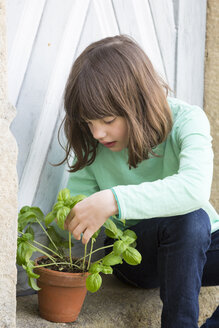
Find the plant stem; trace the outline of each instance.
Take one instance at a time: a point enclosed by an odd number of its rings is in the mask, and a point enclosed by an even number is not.
[[[58,249],[54,242],[46,230],[41,223],[37,218],[36,216],[36,219],[38,223],[46,234],[49,239],[55,248],[57,251]]]
[[[90,265],[92,252],[93,250],[93,246],[95,239],[93,238],[91,238],[91,247],[89,255],[88,253],[89,256],[87,270],[88,272]]]
[[[84,273],[85,270],[85,261],[87,250],[87,242],[84,247],[84,252],[83,263],[82,267]]]
[[[62,259],[63,259],[63,256],[62,256],[54,251],[55,250],[52,250],[48,247],[34,240],[32,242],[36,243],[36,244],[41,246],[42,247],[43,247],[51,252],[55,255]]]
[[[49,266],[54,265],[54,263],[49,263],[50,264],[45,264],[33,266],[33,268]],[[55,263],[57,265],[68,264],[69,266],[69,263],[67,262],[58,262],[60,263]],[[82,269],[78,266],[74,264],[71,265],[74,266],[78,268],[80,270]]]
[[[113,247],[114,245],[113,243],[112,245],[104,246],[93,251],[87,254],[87,255],[80,259],[80,260],[84,259],[89,256],[91,255],[89,254],[93,254],[98,251],[106,248]]]
[[[72,261],[71,248],[71,233],[69,230],[69,254],[70,264],[72,268]]]
[[[42,250],[39,248],[33,245],[29,242],[27,240],[27,244],[35,248],[36,250],[45,255],[49,258],[50,258],[51,261],[55,264],[56,264],[55,258]]]

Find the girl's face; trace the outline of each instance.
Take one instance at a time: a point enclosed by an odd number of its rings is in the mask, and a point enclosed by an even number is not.
[[[120,151],[128,146],[128,129],[126,121],[124,117],[118,116],[117,117],[113,116],[107,116],[101,119],[91,120],[87,121],[87,123],[92,134],[94,138],[112,151],[116,152]]]

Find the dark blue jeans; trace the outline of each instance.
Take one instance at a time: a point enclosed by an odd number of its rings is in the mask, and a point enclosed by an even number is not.
[[[214,285],[219,284],[219,266],[216,257],[215,252],[219,253],[219,240],[217,240],[216,250],[211,250],[211,244],[210,221],[208,216],[204,210],[201,209],[181,216],[145,219],[130,228],[137,234],[137,248],[142,255],[142,263],[136,266],[131,266],[124,262],[113,267],[115,275],[121,280],[125,282],[141,288],[151,288],[160,287],[160,296],[163,303],[163,307],[161,321],[161,328],[198,328],[199,305],[198,300],[201,285]],[[113,243],[111,239],[107,238],[105,242],[106,245]],[[209,263],[205,260],[209,259]]]

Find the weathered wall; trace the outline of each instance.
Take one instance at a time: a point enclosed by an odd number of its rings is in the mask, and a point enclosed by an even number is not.
[[[207,22],[206,39],[205,74],[205,80],[204,103],[204,108],[207,114],[210,121],[212,131],[214,154],[215,152],[214,165],[214,174],[212,190],[212,195],[211,200],[218,212],[219,210],[219,150],[218,146],[219,142],[219,0],[208,0],[207,5]]]
[[[7,77],[6,79],[7,66],[6,57],[7,59],[6,43],[5,0],[0,0],[0,164],[0,179],[1,183],[0,194],[0,230],[1,234],[0,241],[0,328],[11,328],[15,327],[16,309],[16,268],[15,264],[16,256],[16,243],[17,221],[17,175],[16,170],[17,146],[9,128],[11,122],[15,115],[15,109],[7,102]]]

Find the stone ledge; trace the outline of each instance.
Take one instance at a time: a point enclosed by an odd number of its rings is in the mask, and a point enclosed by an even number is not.
[[[17,298],[17,328],[56,328],[60,327],[89,328],[125,328],[129,327],[136,328],[160,328],[160,317],[162,308],[162,304],[159,297],[159,289],[152,289],[148,290],[135,288],[122,283],[113,276],[103,276],[103,286],[96,294],[88,293],[85,300],[83,307],[78,319],[75,323],[55,323],[49,322],[39,317],[37,305],[37,294]],[[199,324],[201,325],[213,312],[219,300],[219,287],[202,287],[200,295],[200,317]]]

